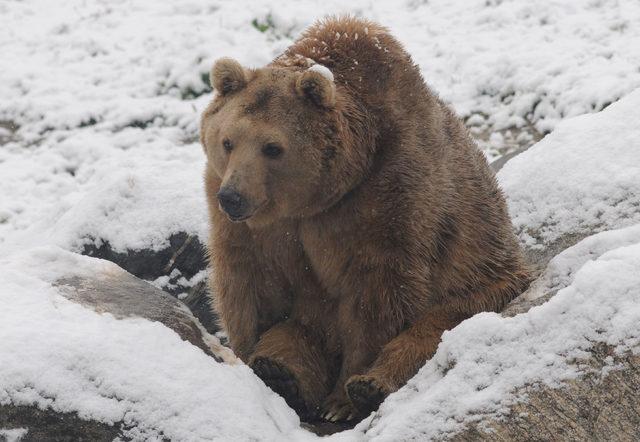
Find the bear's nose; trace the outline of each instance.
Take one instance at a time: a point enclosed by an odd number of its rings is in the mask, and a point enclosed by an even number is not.
[[[247,201],[241,194],[234,190],[229,188],[221,188],[217,195],[220,206],[228,215],[234,221],[240,220],[245,218],[247,213],[248,205]]]

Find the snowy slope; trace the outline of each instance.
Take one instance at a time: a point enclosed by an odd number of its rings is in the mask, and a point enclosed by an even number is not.
[[[209,99],[205,76],[214,58],[228,54],[251,66],[263,65],[289,44],[303,28],[325,12],[351,12],[386,23],[414,56],[426,78],[478,133],[493,129],[523,129],[524,136],[554,130],[548,137],[506,165],[499,175],[521,241],[531,247],[545,247],[565,234],[595,234],[558,256],[527,296],[534,298],[550,291],[559,291],[551,301],[513,319],[482,313],[446,334],[436,355],[406,387],[389,398],[378,413],[350,431],[332,437],[345,440],[443,437],[486,415],[500,415],[517,397],[510,392],[528,383],[556,384],[579,375],[577,361],[597,342],[637,351],[640,295],[640,89],[640,37],[640,4],[636,1],[488,1],[482,0],[382,2],[296,1],[251,3],[192,0],[185,2],[104,2],[31,0],[0,3],[0,48],[4,65],[0,71],[0,378],[0,403],[38,404],[103,422],[126,422],[128,435],[142,439],[164,435],[178,440],[235,439],[316,439],[299,428],[297,416],[245,367],[219,364],[166,328],[142,319],[119,320],[81,307],[61,297],[52,283],[58,277],[108,270],[111,264],[73,254],[88,241],[109,241],[115,250],[163,247],[171,233],[185,231],[205,238],[206,220],[201,177],[204,157],[197,141],[198,113]],[[490,155],[504,141],[496,134],[487,147]],[[15,133],[7,120],[20,126]]]
[[[640,121],[640,89],[596,115],[584,115],[560,123],[553,132],[536,145],[507,163],[498,175],[500,185],[508,195],[511,218],[523,242],[532,247],[549,244],[564,234],[575,234],[587,231],[598,231],[640,223],[640,147],[638,126]]]

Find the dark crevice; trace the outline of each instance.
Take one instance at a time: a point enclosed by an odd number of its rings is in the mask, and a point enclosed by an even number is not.
[[[162,289],[176,297],[180,295],[181,299],[198,319],[209,333],[213,334],[219,331],[217,324],[217,318],[211,309],[206,278],[192,286],[180,284],[180,280],[184,278],[188,280],[207,268],[206,248],[196,236],[181,232],[171,236],[167,247],[156,251],[151,249],[115,251],[108,241],[95,242],[85,245],[82,254],[111,261],[135,276],[148,281],[153,281],[163,276],[169,279]]]

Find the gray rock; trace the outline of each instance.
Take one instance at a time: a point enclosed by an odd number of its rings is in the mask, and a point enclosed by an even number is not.
[[[31,407],[7,405],[0,405],[0,428],[13,429],[27,429],[27,433],[21,438],[19,442],[74,442],[78,441],[97,442],[110,442],[119,436],[121,424],[109,425],[103,423],[83,420],[73,413],[60,413],[49,410],[41,410],[36,407]],[[4,442],[5,438],[0,435],[0,442]]]
[[[191,286],[183,286],[177,281],[181,276],[189,280],[207,267],[206,249],[196,236],[183,232],[172,235],[169,239],[169,246],[159,251],[147,249],[115,252],[108,241],[101,241],[99,247],[92,243],[84,247],[82,254],[111,261],[141,279],[152,281],[163,276],[169,277],[169,281],[164,290],[172,295],[176,296],[181,293],[187,293],[183,301],[209,333],[214,334],[220,330],[217,324],[217,318],[210,305],[206,280]]]
[[[81,254],[108,260],[115,263],[140,279],[153,280],[161,276],[170,275],[174,270],[178,270],[182,276],[189,279],[205,268],[207,264],[205,247],[196,236],[181,232],[171,235],[168,239],[169,246],[156,252],[148,249],[136,250],[127,250],[123,252],[115,252],[108,241],[97,241],[101,245],[87,244]]]
[[[15,136],[15,134],[19,128],[17,124],[12,121],[0,120],[0,146],[9,142],[13,140]]]
[[[508,415],[500,420],[495,419],[482,422],[482,427],[475,425],[451,439],[458,441],[478,440],[497,441],[638,441],[640,433],[640,356],[629,354],[622,356],[616,356],[610,347],[603,345],[593,349],[588,363],[593,371],[578,379],[565,383],[562,388],[553,389],[549,387],[528,386],[517,393],[527,394],[527,401],[513,405]],[[620,368],[612,371],[605,376],[599,374],[605,365],[604,358],[613,357],[615,364],[620,364]]]
[[[159,322],[173,330],[185,340],[200,348],[219,361],[223,361],[216,353],[222,350],[214,346],[216,352],[212,351],[212,339],[199,322],[182,302],[163,291],[144,281],[124,271],[100,274],[91,279],[87,278],[72,277],[60,279],[55,283],[65,297],[84,306],[89,307],[100,313],[109,312],[117,318],[138,317]]]

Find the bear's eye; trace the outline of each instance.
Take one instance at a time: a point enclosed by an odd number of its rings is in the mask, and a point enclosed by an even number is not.
[[[262,149],[262,153],[269,158],[274,159],[278,157],[282,154],[282,150],[281,146],[276,143],[268,143],[264,145]]]
[[[233,148],[233,146],[230,140],[226,139],[224,140],[223,141],[223,147],[226,152],[230,152]]]

